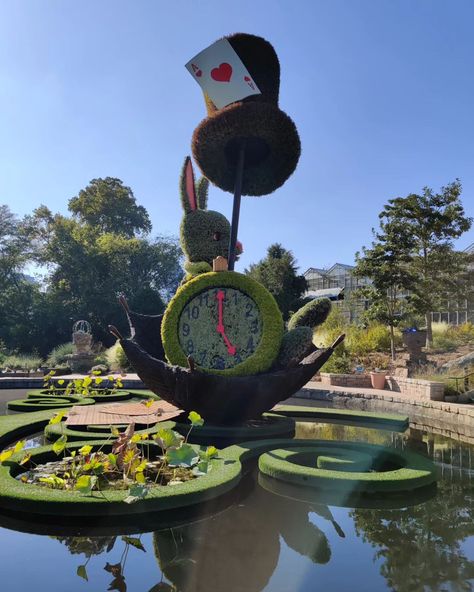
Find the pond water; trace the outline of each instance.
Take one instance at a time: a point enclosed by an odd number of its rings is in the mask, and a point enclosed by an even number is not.
[[[239,488],[238,497],[225,509],[208,508],[200,520],[174,528],[139,534],[73,537],[74,531],[61,533],[60,537],[24,533],[0,526],[1,590],[7,592],[40,591],[61,592],[118,590],[122,592],[254,592],[365,591],[468,591],[474,588],[474,451],[471,446],[441,437],[410,430],[404,434],[332,424],[298,423],[297,437],[361,441],[413,449],[434,459],[441,471],[437,491],[425,495],[426,501],[419,503],[414,495],[409,496],[395,509],[375,509],[344,507],[342,500],[297,501],[269,491],[255,471],[247,476]],[[26,523],[17,527],[27,531],[33,525]],[[0,524],[7,524],[0,516]]]

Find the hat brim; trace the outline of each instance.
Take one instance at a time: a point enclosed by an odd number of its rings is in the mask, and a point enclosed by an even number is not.
[[[295,170],[301,151],[299,136],[294,122],[279,108],[269,103],[255,102],[240,102],[231,105],[211,115],[200,123],[193,134],[192,147],[193,156],[202,173],[209,181],[223,190],[230,192],[234,191],[238,151],[241,140],[246,139],[246,148],[242,187],[242,194],[257,196],[269,194],[281,186]]]

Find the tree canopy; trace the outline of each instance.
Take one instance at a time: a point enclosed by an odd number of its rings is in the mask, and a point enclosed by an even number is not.
[[[0,338],[10,350],[35,351],[45,355],[56,345],[69,340],[73,322],[83,318],[91,322],[95,338],[109,345],[114,341],[108,333],[107,326],[113,323],[127,332],[124,315],[117,303],[117,295],[124,292],[133,308],[140,312],[160,314],[164,309],[164,303],[174,292],[182,276],[180,249],[176,239],[162,236],[151,238],[143,235],[151,230],[148,214],[143,206],[138,206],[131,190],[118,179],[107,178],[94,180],[68,203],[72,216],[54,214],[45,206],[40,206],[30,215],[18,220],[5,205],[0,208]],[[46,273],[42,284],[24,275],[26,266],[34,262]]]
[[[366,274],[373,281],[374,293],[374,313],[377,307],[390,318],[394,318],[396,303],[401,289],[410,289],[410,304],[417,313],[425,316],[427,328],[427,345],[432,344],[431,313],[443,308],[449,299],[464,298],[472,287],[467,279],[468,255],[455,250],[453,241],[471,228],[472,219],[466,216],[460,197],[462,189],[461,182],[457,180],[445,186],[437,193],[425,186],[421,194],[414,194],[389,200],[380,214],[380,230],[376,234],[376,241],[371,250],[364,249],[358,260],[358,274]]]
[[[264,285],[275,298],[282,313],[285,320],[289,318],[291,312],[300,307],[298,301],[307,288],[307,282],[304,276],[297,274],[298,269],[296,260],[292,252],[285,249],[279,242],[268,246],[266,257],[257,263],[249,266],[244,272],[257,281]]]

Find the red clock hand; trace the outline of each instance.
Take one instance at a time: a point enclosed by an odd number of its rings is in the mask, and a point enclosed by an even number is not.
[[[230,355],[235,355],[237,349],[231,343],[225,333],[225,328],[223,322],[223,303],[225,296],[224,292],[220,290],[217,291],[216,298],[218,301],[218,323],[216,329],[218,333],[222,335],[225,344]]]

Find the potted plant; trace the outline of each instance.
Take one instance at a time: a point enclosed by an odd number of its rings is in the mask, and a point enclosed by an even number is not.
[[[383,390],[385,387],[387,370],[388,366],[387,361],[384,356],[378,356],[371,360],[375,370],[370,371],[371,382],[372,388],[377,389]]]

